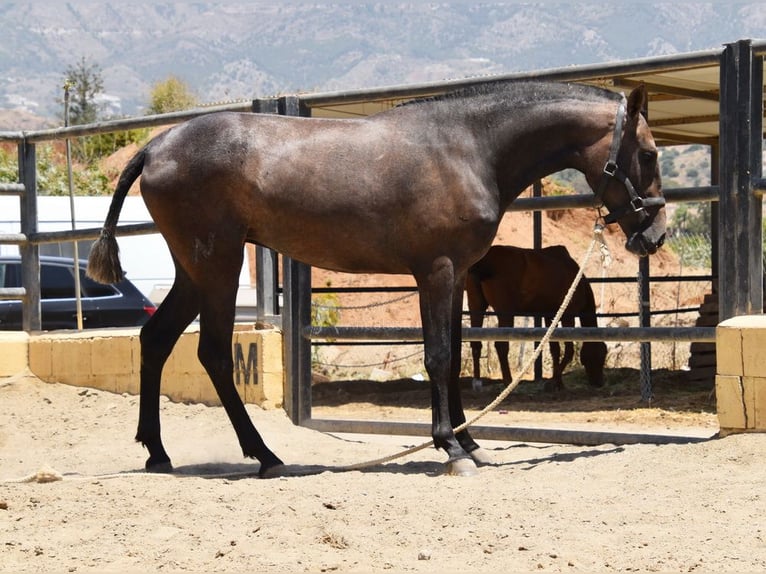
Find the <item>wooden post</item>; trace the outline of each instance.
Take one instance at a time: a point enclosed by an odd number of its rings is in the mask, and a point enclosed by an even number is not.
[[[284,313],[283,328],[285,335],[285,367],[284,408],[294,424],[301,425],[311,420],[311,341],[304,336],[304,328],[311,326],[311,267],[283,255],[283,281]],[[297,96],[285,96],[278,100],[280,115],[299,116],[308,115],[308,110],[302,106]]]
[[[720,74],[720,165],[719,249],[718,253],[719,275],[719,321],[736,316],[763,313],[762,199],[755,191],[755,182],[761,179],[763,117],[763,58],[754,56],[750,39],[726,45],[721,59]]]

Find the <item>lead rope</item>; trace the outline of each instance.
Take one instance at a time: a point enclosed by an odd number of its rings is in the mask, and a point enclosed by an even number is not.
[[[594,226],[592,239],[583,257],[579,270],[563,300],[559,309],[550,324],[538,347],[522,367],[521,371],[517,374],[495,400],[488,405],[474,417],[455,428],[453,432],[458,433],[475,423],[500,404],[521,382],[521,377],[526,374],[537,359],[548,342],[568,306],[583,275],[589,259],[593,252],[595,245],[599,244],[603,263],[611,261],[608,247],[603,237],[604,226],[597,220]],[[364,462],[332,468],[335,471],[340,472],[358,470],[386,463],[422,450],[433,445],[433,439],[426,442],[391,455]]]
[[[598,309],[602,314],[604,311],[605,288],[606,284],[605,279],[609,268],[612,262],[611,254],[607,245],[603,237],[603,227],[602,229],[599,242],[600,244],[599,248],[601,255],[601,275],[600,300]]]
[[[496,407],[520,384],[522,376],[527,373],[547,344],[572,298],[579,283],[596,244],[600,245],[602,264],[608,265],[611,260],[608,248],[603,236],[604,226],[597,220],[594,226],[593,237],[580,264],[580,268],[551,323],[537,348],[523,366],[521,370],[495,399],[474,417],[455,428],[454,432],[459,433],[475,423]],[[408,448],[394,454],[363,462],[335,467],[322,467],[318,470],[309,467],[303,471],[290,469],[288,476],[305,476],[327,471],[338,472],[347,472],[381,465],[417,452],[433,445],[433,439],[419,445]],[[64,478],[59,472],[46,469],[22,478],[4,480],[3,483],[48,482],[60,480]],[[68,479],[87,480],[126,477],[136,474],[173,477],[177,475],[137,472],[135,473],[120,473],[90,476],[67,477]],[[254,475],[250,471],[205,475],[205,478],[236,478]]]

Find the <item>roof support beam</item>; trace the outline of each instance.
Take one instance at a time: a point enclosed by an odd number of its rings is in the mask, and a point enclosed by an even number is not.
[[[720,77],[721,94],[720,115],[720,200],[718,232],[720,240],[718,252],[719,274],[719,319],[723,320],[739,315],[760,314],[763,310],[762,200],[757,189],[762,173],[763,95],[763,56],[755,56],[750,40],[744,40],[726,46],[721,60]]]

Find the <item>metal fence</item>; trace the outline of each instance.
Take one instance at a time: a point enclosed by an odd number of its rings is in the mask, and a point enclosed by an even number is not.
[[[716,229],[724,230],[726,236],[713,243],[713,262],[723,303],[722,318],[761,308],[763,298],[760,218],[761,194],[766,186],[761,178],[762,108],[762,53],[766,46],[760,46],[757,53],[749,43],[740,42],[726,47],[721,53],[721,142],[713,151],[720,154],[720,173],[712,176],[723,185],[664,190],[668,202],[701,201],[721,202],[714,218],[720,219]],[[0,298],[23,299],[23,329],[32,331],[40,329],[39,244],[97,238],[99,228],[42,233],[37,228],[36,144],[118,131],[168,125],[218,111],[253,111],[305,116],[311,102],[323,101],[322,97],[309,95],[259,99],[252,102],[137,118],[100,122],[93,124],[28,132],[0,132],[0,141],[18,144],[20,182],[0,184],[0,195],[18,196],[21,207],[21,228],[18,234],[0,234],[0,243],[19,245],[22,257],[22,289],[0,289]],[[396,341],[419,340],[420,329],[378,328],[311,327],[311,291],[310,268],[285,258],[282,265],[284,305],[280,305],[276,253],[259,247],[256,254],[258,307],[261,318],[279,314],[285,334],[286,387],[285,408],[295,423],[311,424],[311,341]],[[648,297],[642,297],[641,326],[632,328],[557,328],[552,340],[599,341],[715,341],[715,329],[707,327],[649,327]],[[593,195],[522,198],[512,203],[510,210],[539,212],[552,209],[572,209],[595,206]],[[545,332],[541,329],[463,329],[465,341],[512,340],[539,340]],[[154,225],[150,223],[117,227],[117,236],[123,236],[157,232]],[[648,267],[639,278],[639,290],[649,289]],[[594,77],[608,73],[607,66],[588,71]],[[719,275],[715,269],[720,258],[724,262]],[[568,79],[560,74],[552,73],[552,79]],[[406,90],[397,90],[397,97],[407,96]],[[412,89],[412,97],[418,96],[421,90]],[[757,245],[757,262],[752,243]],[[722,259],[717,255],[723,251],[727,256]],[[661,66],[669,66],[665,57]],[[534,73],[536,79],[547,79]],[[375,91],[367,91],[372,99]]]

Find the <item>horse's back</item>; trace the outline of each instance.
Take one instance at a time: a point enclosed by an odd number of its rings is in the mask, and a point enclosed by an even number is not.
[[[187,228],[204,244],[214,232],[219,245],[223,234],[231,237],[231,244],[249,242],[263,245],[308,264],[337,271],[399,274],[428,273],[436,259],[449,252],[458,266],[466,265],[485,249],[496,231],[500,216],[494,188],[483,180],[482,160],[468,138],[453,135],[459,154],[428,130],[403,122],[404,112],[357,120],[303,118],[260,114],[221,112],[202,116],[172,128],[148,144],[140,188],[150,213],[177,256],[188,261],[197,256],[178,235]],[[440,217],[441,212],[460,213],[458,217]]]
[[[471,268],[472,276],[481,284],[481,291],[488,304],[497,312],[516,313],[555,313],[579,270],[579,266],[564,245],[556,245],[538,249],[525,248],[507,245],[493,245],[484,257]],[[580,299],[579,291],[591,290],[585,281],[578,286],[577,294]]]

